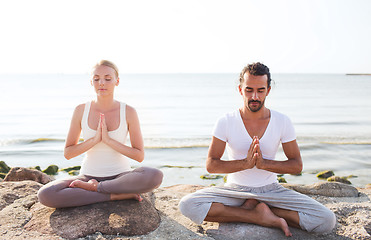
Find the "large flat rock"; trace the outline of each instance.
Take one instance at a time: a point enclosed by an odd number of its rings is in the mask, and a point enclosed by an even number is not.
[[[55,209],[46,207],[39,203],[35,204],[31,210],[33,216],[29,222],[23,227],[27,230],[40,232],[44,234],[51,233],[66,238],[71,239],[83,237],[99,232],[103,234],[112,235],[122,235],[126,236],[141,235],[147,234],[157,228],[160,222],[160,217],[150,200],[150,194],[143,194],[143,201],[139,202],[135,200],[130,200],[112,201],[99,203],[78,207]]]
[[[90,239],[129,240],[176,239],[189,240],[200,239],[287,239],[279,229],[267,228],[251,224],[239,223],[215,223],[205,222],[200,225],[195,224],[181,214],[178,208],[178,203],[183,196],[205,187],[196,185],[178,185],[156,189],[153,194],[144,194],[144,203],[139,203],[133,200],[128,200],[95,204],[75,208],[57,209],[45,207],[38,202],[36,195],[37,191],[42,185],[32,181],[24,181],[20,182],[0,182],[0,239],[35,239],[40,240],[69,239],[92,240]],[[319,187],[308,185],[303,188],[313,194],[308,195],[333,210],[337,218],[337,226],[332,232],[325,234],[313,234],[294,228],[290,228],[293,235],[290,239],[306,240],[371,239],[371,188],[357,189],[357,196],[326,196],[313,193],[321,193],[337,188],[337,185],[329,184],[324,184]],[[296,185],[299,186],[302,190],[304,185]]]

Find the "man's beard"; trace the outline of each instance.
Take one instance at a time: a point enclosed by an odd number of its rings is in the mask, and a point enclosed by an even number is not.
[[[255,100],[249,100],[248,103],[248,109],[252,112],[258,112],[264,105],[265,99],[263,102]],[[259,105],[252,107],[250,107],[250,103],[259,103]]]

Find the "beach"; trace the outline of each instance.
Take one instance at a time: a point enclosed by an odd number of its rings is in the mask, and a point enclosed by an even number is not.
[[[139,115],[144,139],[146,156],[143,163],[131,162],[132,167],[147,166],[159,168],[164,172],[163,187],[179,184],[190,184],[207,185],[224,183],[222,178],[211,180],[200,179],[200,176],[206,174],[205,162],[214,124],[220,116],[241,106],[241,99],[237,90],[238,74],[124,74],[116,91],[116,99],[135,107]],[[349,179],[355,187],[362,187],[371,182],[370,172],[371,166],[371,76],[364,75],[317,74],[272,74],[274,83],[266,102],[267,107],[283,113],[290,117],[294,125],[304,165],[302,176],[283,175],[289,184],[311,184],[318,181],[316,173],[323,170],[333,170],[337,176],[355,176]],[[11,167],[28,167],[39,166],[44,169],[53,163],[61,168],[80,165],[83,155],[67,161],[63,156],[63,148],[73,110],[77,105],[94,99],[94,93],[89,81],[89,75],[44,74],[35,75],[0,75],[0,82],[5,90],[0,97],[0,161],[4,161]],[[281,148],[276,156],[277,160],[283,160],[284,156]],[[64,177],[69,175],[61,172],[56,177]]]

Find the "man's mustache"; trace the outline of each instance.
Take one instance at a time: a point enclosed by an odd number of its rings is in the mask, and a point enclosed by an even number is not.
[[[249,100],[248,103],[261,103],[261,101],[255,100]]]

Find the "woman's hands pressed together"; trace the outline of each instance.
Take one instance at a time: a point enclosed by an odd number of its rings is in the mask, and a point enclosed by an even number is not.
[[[103,113],[100,113],[100,115],[97,129],[96,134],[94,138],[94,143],[96,144],[100,142],[102,142],[108,144],[108,143],[110,139],[108,132],[106,123],[105,116]]]

